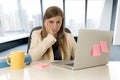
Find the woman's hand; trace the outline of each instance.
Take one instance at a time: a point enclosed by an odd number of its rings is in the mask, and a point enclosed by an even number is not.
[[[54,34],[52,30],[48,21],[49,20],[45,20],[45,26],[47,33],[53,35],[54,37]]]

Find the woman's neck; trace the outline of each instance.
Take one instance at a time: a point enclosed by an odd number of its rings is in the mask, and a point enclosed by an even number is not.
[[[57,40],[57,34],[56,34],[54,36]]]

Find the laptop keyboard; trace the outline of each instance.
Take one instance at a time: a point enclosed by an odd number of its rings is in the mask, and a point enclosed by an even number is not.
[[[75,65],[73,64],[75,63],[69,63],[65,65],[71,66]]]

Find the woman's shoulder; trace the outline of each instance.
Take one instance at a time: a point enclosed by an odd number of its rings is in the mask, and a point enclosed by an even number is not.
[[[70,46],[71,47],[76,45],[76,42],[73,34],[71,33],[65,33],[66,35],[66,39],[69,47]]]
[[[38,30],[35,30],[32,32],[32,36],[40,36],[41,30],[42,29]]]
[[[65,32],[66,37],[74,37],[72,33],[69,33]]]
[[[31,33],[33,34],[36,34],[41,33],[41,29],[39,30],[35,30]]]

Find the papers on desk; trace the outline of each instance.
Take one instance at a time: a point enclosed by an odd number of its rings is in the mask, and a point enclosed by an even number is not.
[[[35,68],[45,68],[49,66],[49,64],[43,63],[39,63],[32,66]]]

